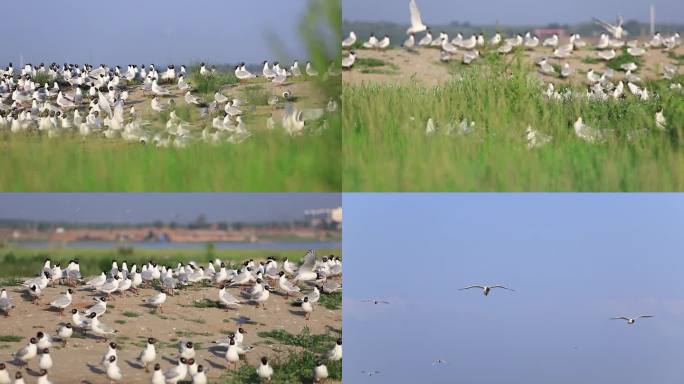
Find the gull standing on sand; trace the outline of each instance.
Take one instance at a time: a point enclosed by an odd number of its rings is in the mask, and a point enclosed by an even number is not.
[[[409,2],[410,22],[410,26],[407,31],[407,34],[413,34],[425,31],[427,30],[427,26],[423,24],[420,12],[415,0],[410,0]]]
[[[69,306],[71,304],[72,300],[72,294],[73,292],[71,288],[69,288],[64,295],[59,296],[58,298],[50,303],[50,306],[54,308],[58,309],[60,316],[62,316],[65,308]]]
[[[146,303],[152,306],[156,309],[163,313],[162,304],[166,301],[167,295],[163,292],[159,292],[159,293],[153,296],[149,297],[145,299],[145,303]]]
[[[6,289],[3,288],[0,292],[0,308],[4,313],[6,317],[9,316],[9,311],[15,307],[12,303],[7,293]]]
[[[260,366],[256,369],[256,372],[260,379],[268,381],[270,381],[271,377],[273,374],[273,368],[269,365],[267,357],[265,357],[265,356],[261,358],[261,362]]]
[[[146,372],[150,372],[149,371],[148,365],[156,360],[156,349],[154,345],[156,343],[156,339],[152,338],[148,338],[146,348],[139,354],[138,360],[143,366]]]
[[[357,37],[354,31],[350,31],[349,36],[342,41],[342,47],[345,48],[351,48],[355,43],[357,39]]]
[[[27,365],[28,361],[36,357],[37,353],[37,338],[31,338],[28,344],[17,351],[13,355],[15,359],[19,361],[20,365]]]
[[[351,69],[353,66],[355,62],[356,58],[356,54],[354,51],[350,51],[348,57],[342,59],[342,68],[345,69]]]
[[[472,285],[459,289],[460,290],[466,290],[475,288],[482,289],[485,296],[488,296],[492,289],[498,288],[507,290],[511,291],[515,291],[502,285],[485,286],[483,285]]]

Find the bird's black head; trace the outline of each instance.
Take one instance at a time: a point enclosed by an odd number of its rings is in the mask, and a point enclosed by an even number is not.
[[[45,354],[49,354],[49,350],[50,349],[46,348],[42,350],[42,353]]]
[[[117,348],[117,344],[115,342],[111,342],[109,345],[111,349],[115,349]]]
[[[111,362],[115,362],[116,360],[116,356],[112,355],[111,355],[108,360]]]
[[[37,339],[36,338],[32,338],[29,340],[30,344],[35,344],[37,343]]]
[[[159,371],[161,368],[160,364],[158,363],[157,362],[154,366],[154,370],[157,371]]]
[[[338,338],[336,342],[338,346],[339,345],[342,345],[342,338]]]
[[[201,365],[198,365],[197,370],[197,372],[203,372],[204,370],[204,369],[203,365],[199,364]]]
[[[188,358],[187,364],[189,365],[193,365],[195,362],[196,361],[192,358],[190,358],[189,360]]]
[[[193,348],[193,343],[189,341],[185,344],[186,348]]]
[[[261,359],[262,364],[264,364],[264,365],[268,363],[268,360],[266,356],[263,356]]]
[[[75,314],[79,311],[78,310],[74,308],[74,309],[71,310],[72,315],[73,314]]]
[[[44,337],[44,333],[41,331],[39,331],[36,336],[38,339],[39,337],[39,339]]]
[[[154,338],[148,338],[147,342],[150,344],[152,344],[156,343],[156,339]]]

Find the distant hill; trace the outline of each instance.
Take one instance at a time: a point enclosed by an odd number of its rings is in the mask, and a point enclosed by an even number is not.
[[[523,34],[538,28],[565,29],[568,34],[578,33],[584,37],[597,36],[604,31],[601,27],[591,22],[575,24],[561,24],[555,23],[532,25],[475,25],[468,22],[461,22],[456,21],[446,24],[429,26],[436,38],[441,31],[447,32],[450,38],[461,32],[466,38],[472,34],[483,33],[487,36],[491,36],[497,31],[509,36],[519,33]],[[350,30],[354,30],[360,40],[366,40],[371,33],[375,33],[379,38],[387,34],[395,46],[406,40],[406,30],[409,24],[401,24],[389,22],[364,22],[343,20],[343,36],[347,36]],[[633,20],[625,22],[624,27],[629,33],[629,37],[649,35],[649,24]],[[657,30],[666,35],[684,31],[684,24],[657,24]]]

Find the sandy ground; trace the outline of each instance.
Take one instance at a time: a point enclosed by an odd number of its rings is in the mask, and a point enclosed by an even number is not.
[[[315,307],[310,320],[306,320],[298,307],[294,307],[280,295],[272,294],[267,303],[266,310],[247,304],[236,310],[193,307],[193,301],[204,299],[218,300],[218,289],[211,287],[178,290],[175,296],[168,296],[162,312],[155,312],[143,305],[142,300],[156,292],[152,289],[142,289],[138,296],[118,297],[110,303],[105,314],[100,317],[102,322],[115,328],[119,332],[115,340],[120,345],[119,365],[123,373],[125,383],[148,383],[151,376],[135,361],[142,349],[139,345],[149,337],[157,338],[157,360],[165,371],[174,364],[178,341],[183,338],[200,344],[196,360],[206,368],[210,379],[215,379],[228,372],[228,364],[224,357],[225,349],[212,345],[212,341],[230,332],[236,332],[239,322],[247,333],[243,344],[255,346],[241,363],[257,366],[261,355],[274,359],[287,347],[274,343],[266,343],[258,336],[257,332],[281,329],[297,334],[307,325],[313,335],[341,329],[341,310],[329,310],[320,305]],[[54,336],[59,324],[71,321],[71,313],[66,313],[62,318],[58,313],[48,309],[50,301],[65,291],[65,287],[47,288],[37,306],[22,298],[23,290],[19,287],[7,288],[16,307],[7,318],[0,317],[0,335],[19,335],[24,339],[18,342],[0,342],[0,361],[6,361],[12,376],[17,369],[10,355],[27,343],[29,338],[42,330]],[[107,345],[89,332],[85,338],[71,338],[66,347],[54,346],[50,353],[55,364],[47,376],[56,383],[109,383],[99,361],[107,350]],[[83,288],[77,288],[71,308],[85,308],[93,303],[92,299],[93,293]],[[38,368],[38,358],[29,361],[27,382],[35,382]],[[140,317],[127,317],[122,314],[126,311],[138,312]],[[236,297],[239,293],[239,288],[231,288],[231,293]]]
[[[343,72],[343,83],[358,85],[364,83],[401,83],[415,80],[424,85],[431,86],[450,80],[455,72],[449,70],[449,65],[440,61],[440,50],[436,48],[419,48],[409,51],[399,47],[386,50],[376,50],[360,49],[356,50],[357,58],[368,59],[379,59],[389,64],[381,67],[357,67]],[[552,80],[556,83],[571,81],[585,82],[585,73],[590,69],[601,72],[606,68],[604,63],[588,64],[581,61],[588,57],[597,58],[597,51],[592,48],[595,44],[594,40],[584,39],[587,43],[586,47],[573,52],[572,56],[567,59],[549,59],[550,63],[560,65],[567,61],[576,72],[569,80],[562,80],[558,78],[539,74],[547,82]],[[660,78],[662,66],[666,63],[677,64],[676,60],[667,57],[667,53],[660,49],[649,49],[643,57],[645,66],[636,73],[643,79]],[[525,57],[531,66],[540,58],[545,56],[551,58],[552,49],[538,47],[533,50],[526,50]],[[684,55],[684,46],[680,45],[674,51],[676,55]],[[462,52],[452,56],[452,60],[461,62]],[[362,73],[369,69],[373,72],[383,73]],[[624,73],[619,71],[618,81]],[[506,58],[512,59],[514,55],[510,54]],[[566,43],[566,39],[562,39],[561,44]],[[349,51],[344,51],[343,56],[347,55]],[[640,43],[646,40],[640,38]],[[683,73],[681,67],[678,73]]]

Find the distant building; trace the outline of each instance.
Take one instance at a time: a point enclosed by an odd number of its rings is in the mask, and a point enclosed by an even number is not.
[[[564,37],[567,33],[565,29],[561,28],[538,28],[533,31],[535,35],[539,36],[540,37],[547,36],[551,36],[555,34],[556,34],[560,37]]]
[[[304,211],[305,219],[309,222],[312,227],[328,226],[335,225],[340,225],[342,217],[341,207],[337,208],[330,208],[310,209]]]

